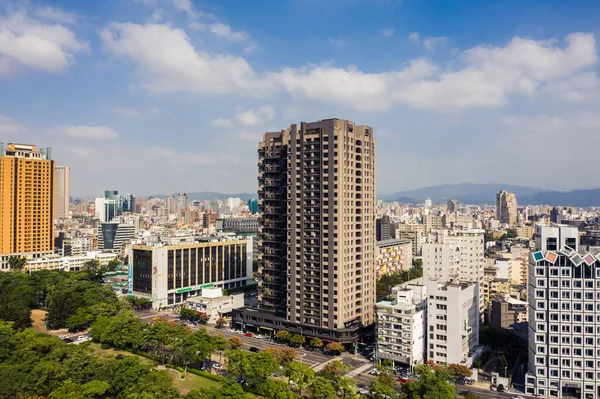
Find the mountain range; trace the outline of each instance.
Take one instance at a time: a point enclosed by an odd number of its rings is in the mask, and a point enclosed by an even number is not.
[[[532,187],[503,184],[483,184],[463,183],[461,184],[448,184],[428,187],[407,191],[401,191],[386,195],[378,195],[378,199],[389,201],[398,201],[402,203],[422,203],[429,197],[433,203],[444,202],[453,199],[465,204],[495,204],[496,193],[503,190],[516,194],[518,205],[525,205],[575,206],[579,207],[600,206],[600,189],[577,190],[564,192],[541,189]]]

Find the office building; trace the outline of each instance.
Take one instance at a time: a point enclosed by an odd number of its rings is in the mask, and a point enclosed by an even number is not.
[[[577,240],[578,232],[576,227],[552,223],[548,225],[536,224],[535,229],[535,249],[529,255],[528,283],[529,351],[528,372],[525,377],[526,386],[525,393],[545,397],[557,397],[600,398],[600,248],[580,246]]]
[[[384,215],[376,220],[376,241],[386,241],[391,239],[395,237],[395,225],[391,219],[388,215]]]
[[[173,196],[168,196],[165,201],[165,203],[168,213],[171,214],[175,213],[177,209],[175,200]]]
[[[95,218],[99,219],[101,223],[111,222],[117,215],[117,208],[116,199],[96,198],[94,202],[95,206]]]
[[[181,215],[181,211],[187,207],[188,205],[188,201],[187,194],[185,193],[178,193],[177,198],[176,211],[179,217]]]
[[[55,177],[55,164],[51,157],[51,148],[37,150],[35,145],[9,143],[6,148],[1,144],[0,149],[0,254],[25,253],[53,251],[54,247],[54,199]]]
[[[503,190],[497,194],[496,199],[496,219],[502,224],[510,226],[515,226],[517,223],[517,219],[518,215],[517,210],[517,201],[516,197],[514,193],[509,193]]]
[[[248,205],[249,210],[252,215],[254,215],[258,213],[258,199],[249,199],[247,203]]]
[[[424,203],[424,208],[427,209],[428,209],[432,207],[432,202],[431,198],[427,198]]]
[[[203,242],[197,242],[189,244],[169,245],[130,245],[129,256],[132,261],[130,268],[130,294],[151,299],[153,308],[161,308],[181,304],[189,298],[203,295],[204,290],[216,287],[226,289],[248,285],[252,280],[252,240],[240,239],[210,239]]]
[[[412,367],[424,363],[426,358],[427,298],[426,287],[422,285],[410,285],[396,291],[396,299],[392,301],[381,301],[376,304],[377,324],[376,330],[377,334],[376,357],[377,361],[390,360],[394,367]]]
[[[479,283],[441,283],[435,280],[430,280],[426,282],[428,300],[427,301],[427,361],[446,364],[462,364],[470,367],[480,352],[479,340],[479,334],[480,310],[478,305],[479,291]]]
[[[330,119],[293,126],[280,132],[266,133],[259,147],[259,186],[260,230],[259,265],[262,281],[259,291],[259,309],[249,309],[234,317],[234,321],[270,328],[282,328],[345,343],[353,343],[366,327],[374,324],[375,281],[375,142],[371,128],[340,119]]]
[[[135,238],[135,226],[130,224],[110,223],[101,223],[98,227],[98,250],[109,250],[120,251],[123,245]]]
[[[457,200],[449,200],[447,203],[447,211],[450,213],[456,213],[458,210],[458,204]]]
[[[222,218],[216,219],[215,225],[217,231],[242,233],[257,232],[259,227],[259,219],[256,217],[231,217],[227,218]]]
[[[67,166],[55,166],[55,192],[54,190],[55,197],[54,202],[55,216],[54,214],[55,219],[64,219],[69,216],[70,204],[70,168]]]

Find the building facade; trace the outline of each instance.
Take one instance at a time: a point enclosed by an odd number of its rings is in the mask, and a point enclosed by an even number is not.
[[[389,274],[396,273],[402,270],[408,270],[412,265],[413,256],[412,251],[412,242],[409,240],[393,240],[381,241],[377,241],[376,272],[376,278]]]
[[[98,250],[109,250],[120,251],[123,245],[135,238],[135,226],[130,224],[110,223],[101,223],[98,227]]]
[[[54,209],[55,165],[51,157],[51,148],[39,150],[33,145],[9,143],[6,148],[0,147],[0,254],[23,253],[53,251],[54,247]]]
[[[518,215],[517,210],[517,201],[515,193],[509,193],[503,190],[497,194],[496,199],[496,218],[501,224],[505,224],[509,226],[515,226],[517,223],[517,219]]]
[[[387,214],[376,220],[376,241],[386,241],[391,239],[395,237],[395,225]]]
[[[529,335],[528,339],[529,353],[528,372],[526,376],[526,393],[546,397],[600,398],[600,248],[579,246],[576,227],[551,223],[547,225],[535,225],[535,249],[529,256],[528,294],[529,314]]]
[[[329,119],[316,122],[293,125],[288,129],[275,133],[266,133],[259,147],[259,208],[261,212],[260,230],[259,265],[262,276],[262,285],[259,289],[259,310],[266,311],[285,319],[285,324],[324,338],[328,337],[345,342],[358,340],[360,329],[374,324],[375,284],[375,142],[372,128],[341,119]]]
[[[253,232],[257,232],[259,227],[259,219],[256,217],[231,217],[229,218],[223,218],[217,219],[215,225],[217,231],[243,233]]]
[[[248,285],[252,280],[252,245],[251,240],[217,240],[178,245],[131,245],[129,255],[131,260],[130,273],[131,294],[151,299],[154,308],[161,308],[181,304],[191,297],[203,295],[203,289],[217,287],[225,289]]]
[[[69,217],[70,203],[70,167],[66,166],[55,166],[55,198],[54,202],[55,210],[55,219],[63,219]]]

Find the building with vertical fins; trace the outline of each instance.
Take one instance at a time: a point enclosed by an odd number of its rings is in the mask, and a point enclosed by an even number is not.
[[[54,217],[58,220],[66,218],[69,216],[70,200],[70,167],[66,166],[56,166],[55,169],[55,201],[54,199],[55,213]]]
[[[51,148],[39,149],[34,145],[10,143],[5,147],[0,145],[0,254],[27,253],[34,253],[48,251],[53,251],[54,241],[54,205],[55,165],[51,157]]]
[[[283,329],[332,341],[339,341],[352,346],[374,321],[375,287],[375,217],[375,141],[372,128],[341,119],[328,119],[315,122],[295,124],[280,132],[266,133],[259,145],[258,205],[261,216],[259,226],[259,268],[261,276],[258,308],[245,308],[235,313],[234,322],[261,330]]]

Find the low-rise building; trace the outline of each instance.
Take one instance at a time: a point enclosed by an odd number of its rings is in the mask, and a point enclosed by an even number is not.
[[[516,299],[509,296],[497,296],[491,300],[489,314],[489,322],[491,327],[496,327],[506,329],[513,332],[524,339],[527,339],[527,329],[525,325],[527,321],[527,310],[528,306],[527,302]]]
[[[117,254],[113,253],[106,253],[99,251],[88,251],[85,255],[69,256],[62,257],[57,254],[51,254],[41,257],[33,259],[27,261],[25,269],[29,272],[44,270],[80,271],[85,263],[91,260],[98,260],[100,267],[108,265],[110,261],[117,258]]]
[[[395,291],[397,296],[394,301],[384,301],[376,303],[377,325],[377,341],[376,354],[378,360],[389,360],[393,362],[394,366],[409,367],[424,363],[425,357],[426,323],[427,323],[426,310],[427,306],[426,287],[422,285],[418,286],[407,286]]]
[[[404,240],[390,239],[392,240],[380,241],[377,242],[376,273],[376,277],[378,278],[384,275],[395,273],[402,270],[407,270],[411,267],[413,258],[412,243],[410,240]]]
[[[229,315],[234,309],[244,307],[244,294],[240,293],[229,295],[223,295],[223,290],[218,287],[214,287],[210,288],[202,289],[202,295],[188,298],[185,302],[186,306],[208,316],[209,318],[208,323],[215,323],[221,317]]]

